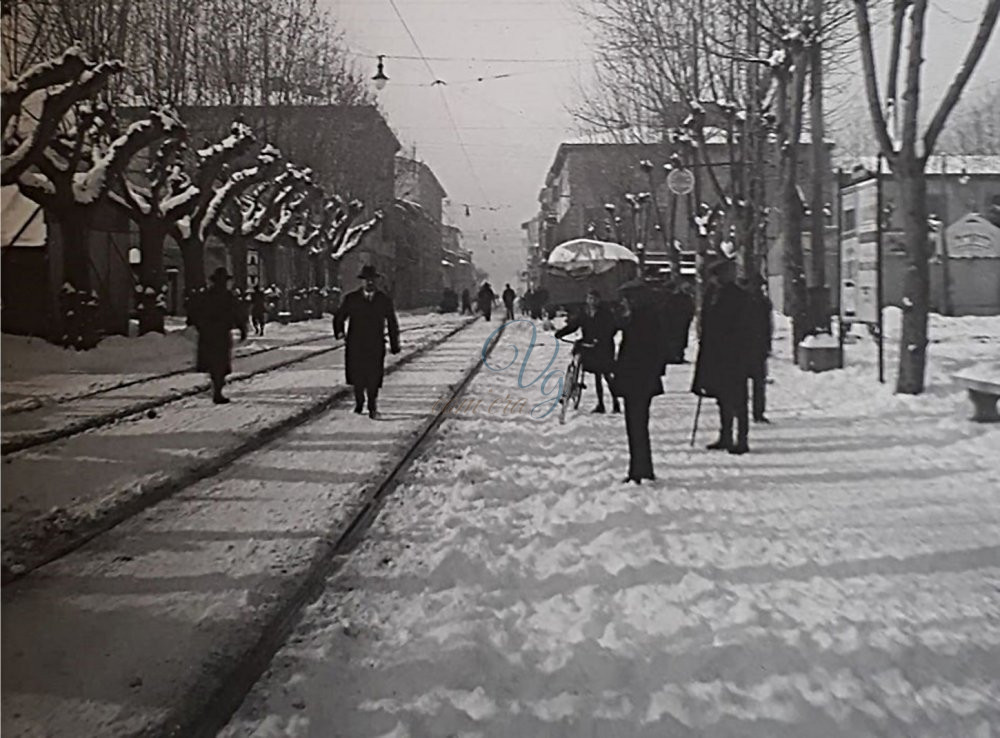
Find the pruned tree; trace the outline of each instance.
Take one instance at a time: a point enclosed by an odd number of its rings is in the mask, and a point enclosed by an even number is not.
[[[172,129],[171,134],[155,148],[141,180],[122,171],[116,171],[109,194],[110,202],[128,217],[138,228],[140,256],[139,278],[135,288],[140,334],[164,331],[164,317],[166,310],[166,286],[164,260],[165,241],[173,226],[184,214],[188,203],[198,194],[184,173],[182,160],[186,150],[187,131],[181,124]]]
[[[183,171],[178,172],[175,184],[180,200],[176,211],[177,217],[171,221],[169,235],[178,243],[183,261],[186,298],[205,287],[204,255],[205,239],[221,215],[230,168],[234,162],[247,153],[255,141],[252,129],[239,121],[232,125],[230,134],[216,143],[207,145],[196,151]]]
[[[16,183],[23,194],[43,206],[56,223],[62,240],[65,281],[62,293],[64,326],[63,343],[80,348],[89,348],[97,343],[95,322],[97,295],[91,288],[89,240],[94,209],[107,192],[111,182],[126,170],[133,156],[156,141],[174,134],[181,124],[166,111],[155,111],[120,132],[106,104],[90,100],[122,66],[117,62],[92,63],[78,48],[71,48],[57,58],[28,69],[4,91],[4,183]],[[45,95],[36,126],[26,128],[21,120],[25,103],[36,91]]]
[[[853,0],[869,111],[880,152],[888,163],[899,190],[907,264],[904,274],[901,336],[896,392],[918,395],[924,391],[928,339],[929,283],[929,260],[932,253],[928,236],[927,194],[925,168],[949,117],[982,55],[1000,14],[1000,0],[987,0],[980,22],[958,70],[921,135],[919,130],[922,62],[928,0],[893,0],[892,41],[884,102],[878,84],[869,0]],[[902,106],[897,101],[898,76],[903,66]],[[897,137],[889,124],[898,116],[902,133]],[[904,55],[904,37],[909,45]]]

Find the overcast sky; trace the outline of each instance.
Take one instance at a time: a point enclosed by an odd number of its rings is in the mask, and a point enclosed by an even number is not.
[[[321,0],[336,17],[363,69],[374,74],[376,54],[386,54],[385,71],[390,80],[378,99],[406,152],[428,163],[448,193],[450,218],[463,230],[465,246],[473,249],[477,263],[491,273],[493,283],[513,282],[525,259],[521,224],[537,213],[537,195],[559,143],[577,133],[567,107],[572,106],[589,68],[591,37],[568,0],[395,0],[395,10],[391,0]],[[925,109],[939,97],[957,67],[986,0],[930,0],[925,59]],[[1000,40],[995,36],[969,88],[969,97],[1000,81]],[[837,105],[844,119],[868,126],[859,80]]]

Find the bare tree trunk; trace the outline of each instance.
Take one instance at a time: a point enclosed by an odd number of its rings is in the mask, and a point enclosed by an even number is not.
[[[164,333],[164,312],[159,306],[159,299],[162,295],[165,286],[164,245],[167,229],[162,222],[152,219],[140,221],[139,228],[141,260],[140,265],[140,287],[142,291],[138,299],[139,325],[139,334],[143,335],[150,332]],[[153,290],[151,295],[146,289]]]
[[[894,176],[899,188],[907,260],[903,284],[902,329],[900,340],[900,358],[896,392],[908,394],[920,394],[924,388],[924,382],[928,333],[929,289],[929,255],[927,231],[926,185],[922,163],[913,159],[900,157],[895,168]]]
[[[204,288],[206,283],[205,276],[204,251],[204,243],[194,236],[179,243],[182,257],[185,290],[184,291],[185,313],[188,318],[188,323],[191,323],[190,299],[195,292]]]
[[[247,286],[247,246],[246,239],[241,236],[227,236],[224,240],[232,264],[234,288],[238,289],[242,292],[246,292]]]
[[[803,220],[802,205],[797,186],[798,180],[799,137],[802,125],[802,112],[804,100],[805,72],[805,59],[803,53],[796,60],[789,86],[787,102],[787,115],[783,138],[781,195],[784,238],[784,270],[783,274],[786,312],[792,319],[793,337],[793,356],[797,362],[798,345],[807,334],[809,329],[808,298],[802,244],[802,228]]]
[[[65,284],[61,296],[61,312],[63,321],[62,344],[79,349],[90,349],[98,344],[97,323],[97,299],[92,293],[92,284],[90,264],[91,207],[74,203],[51,209],[57,222],[63,246],[63,265]]]

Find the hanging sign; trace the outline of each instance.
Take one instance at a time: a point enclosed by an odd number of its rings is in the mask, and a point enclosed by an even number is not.
[[[686,195],[693,191],[695,180],[693,173],[688,169],[675,169],[670,172],[667,177],[667,184],[670,191],[676,195]]]

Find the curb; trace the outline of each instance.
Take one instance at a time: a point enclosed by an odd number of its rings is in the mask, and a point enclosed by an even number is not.
[[[23,577],[39,567],[68,553],[121,522],[192,484],[216,474],[237,459],[260,448],[282,434],[317,417],[347,396],[353,396],[351,388],[345,385],[272,424],[261,428],[211,458],[196,462],[173,474],[159,475],[105,494],[95,510],[80,511],[58,510],[33,518],[24,524],[20,533],[16,527],[4,535],[0,584],[6,585]],[[440,337],[404,356],[385,371],[388,375],[446,341],[473,323],[474,319],[456,326]]]

